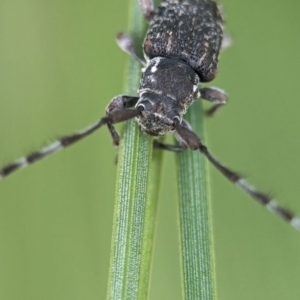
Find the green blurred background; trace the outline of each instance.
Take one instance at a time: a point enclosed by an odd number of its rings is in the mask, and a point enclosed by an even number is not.
[[[0,0],[0,163],[4,164],[44,145],[57,137],[83,128],[102,116],[106,105],[112,97],[122,92],[126,55],[117,48],[114,38],[116,32],[126,29],[128,16],[128,1],[111,0],[107,1],[94,0],[74,1]],[[30,299],[81,300],[105,299],[109,264],[116,168],[114,164],[115,153],[108,132],[104,129],[75,146],[8,178],[0,184],[0,300]],[[223,0],[222,4],[226,13],[227,28],[234,40],[232,47],[222,53],[218,77],[212,84],[226,90],[230,98],[229,103],[217,117],[206,121],[207,143],[214,154],[223,162],[246,175],[257,186],[275,196],[280,202],[300,215],[300,161],[299,120],[300,96],[298,91],[300,62],[300,34],[299,1],[259,0],[247,1]],[[300,299],[300,234],[245,195],[210,167],[217,288],[218,300],[252,299],[293,300]],[[182,299],[180,283],[180,260],[178,252],[178,233],[175,164],[174,154],[165,152],[150,293],[150,299]]]

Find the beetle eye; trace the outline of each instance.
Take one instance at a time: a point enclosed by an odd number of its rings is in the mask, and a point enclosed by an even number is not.
[[[140,104],[135,108],[140,112],[144,110],[145,110],[145,108],[143,104]]]
[[[148,112],[152,110],[152,104],[146,99],[141,101],[138,103],[137,109],[139,107],[143,107],[143,109],[141,110],[147,111],[148,111]]]
[[[174,123],[180,123],[180,119],[177,112],[175,111],[169,111],[167,114],[167,118],[168,118],[172,120],[173,120]]]
[[[180,118],[177,116],[176,115],[173,119],[173,121],[175,125],[180,124]]]

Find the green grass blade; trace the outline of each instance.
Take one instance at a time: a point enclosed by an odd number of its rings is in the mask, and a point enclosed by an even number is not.
[[[113,233],[108,293],[107,299],[146,299],[148,294],[149,276],[151,261],[155,219],[160,177],[161,154],[154,154],[152,167],[150,170],[150,163],[152,159],[152,138],[149,136],[140,132],[135,121],[131,120],[125,124],[119,151],[118,172],[117,178]],[[144,33],[144,24],[143,17],[140,11],[138,0],[133,0],[130,7],[131,11],[130,16],[130,26],[129,30],[137,44],[141,44]],[[139,85],[140,73],[141,66],[135,61],[130,58],[128,67],[126,87],[126,94],[135,95]]]
[[[158,195],[159,193],[161,180],[162,162],[163,151],[157,150],[153,150],[153,154],[151,164],[148,184],[146,205],[144,233],[142,253],[143,258],[141,267],[139,283],[140,285],[139,290],[138,299],[147,299],[149,288],[151,267],[152,253],[154,241],[154,237],[156,221],[158,201]]]
[[[188,150],[181,153],[177,156],[178,168],[179,200],[180,229],[182,257],[182,271],[184,299],[189,300],[199,299],[204,300],[210,300],[215,299],[215,292],[213,270],[213,263],[210,206],[207,184],[207,170],[205,157],[197,151]],[[190,109],[185,118],[191,125],[194,131],[203,139],[204,130],[203,129],[203,112],[200,101],[196,101]]]

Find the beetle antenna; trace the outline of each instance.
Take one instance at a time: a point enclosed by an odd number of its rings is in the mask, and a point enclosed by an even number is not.
[[[20,159],[13,163],[9,164],[1,169],[0,170],[0,180],[14,172],[21,169],[58,151],[67,147],[84,138],[88,136],[104,125],[107,124],[113,124],[125,121],[132,118],[136,117],[140,112],[139,110],[131,109],[127,109],[123,109],[117,110],[111,112],[94,124],[72,135],[65,136],[49,145],[36,152],[32,153],[25,157],[20,158]]]
[[[175,126],[176,131],[188,147],[194,150],[198,150],[205,155],[208,160],[229,180],[240,188],[261,204],[267,207],[271,211],[276,214],[284,220],[290,223],[295,228],[300,231],[300,218],[294,216],[294,214],[288,210],[282,207],[274,200],[266,194],[259,191],[245,180],[241,175],[220,163],[209,151],[205,145],[203,145],[201,141],[197,135],[187,127],[182,125],[178,123]],[[172,150],[169,148],[163,148],[165,149]]]

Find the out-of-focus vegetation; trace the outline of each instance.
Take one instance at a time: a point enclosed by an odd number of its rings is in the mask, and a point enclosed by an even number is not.
[[[126,56],[115,46],[114,37],[116,32],[126,29],[128,10],[126,1],[39,1],[0,1],[0,162],[4,164],[40,147],[59,136],[79,130],[102,116],[106,105],[112,97],[122,92]],[[0,299],[105,299],[109,264],[116,168],[114,162],[115,154],[108,132],[104,129],[69,149],[11,176],[0,184]],[[248,2],[224,0],[222,4],[226,15],[227,28],[233,38],[233,45],[221,55],[219,73],[212,85],[225,89],[229,96],[229,104],[213,119],[207,120],[207,143],[211,150],[222,162],[240,171],[260,188],[275,195],[278,201],[300,214],[299,189],[300,162],[299,121],[299,98],[298,87],[300,63],[299,14],[300,3],[293,1],[254,1]],[[210,168],[213,205],[213,223],[218,296],[219,300],[246,299],[300,299],[298,274],[299,266],[300,234],[264,209]],[[178,250],[177,194],[174,153],[165,153],[158,217],[150,295],[150,299],[182,299],[180,283],[180,267]]]

